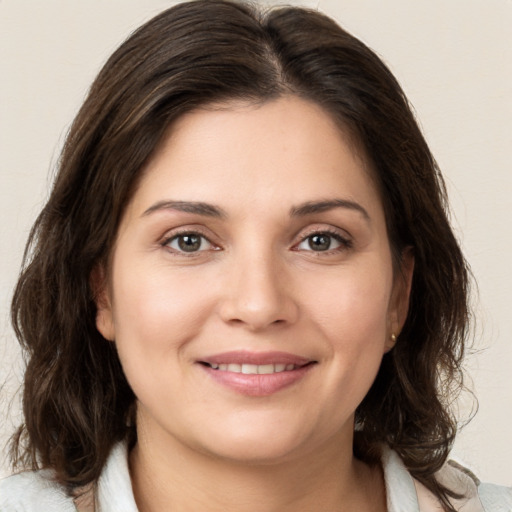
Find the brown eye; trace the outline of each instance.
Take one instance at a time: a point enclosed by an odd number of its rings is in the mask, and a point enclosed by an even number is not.
[[[297,247],[298,250],[306,251],[323,252],[335,250],[342,250],[351,247],[351,242],[345,239],[338,234],[326,232],[317,232],[305,237]]]
[[[210,249],[212,244],[203,236],[199,234],[195,233],[185,233],[173,237],[165,244],[170,248],[178,252],[192,253],[206,250]]]
[[[328,235],[324,234],[316,234],[308,237],[308,244],[311,249],[315,251],[325,251],[330,249],[331,245],[332,237]]]

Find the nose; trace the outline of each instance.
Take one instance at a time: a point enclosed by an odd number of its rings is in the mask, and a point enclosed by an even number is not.
[[[281,326],[295,323],[298,317],[299,309],[298,304],[294,297],[292,281],[282,262],[268,254],[253,254],[243,257],[235,258],[223,281],[225,288],[219,314],[224,321],[234,325],[238,324],[253,332],[260,331],[270,327]]]

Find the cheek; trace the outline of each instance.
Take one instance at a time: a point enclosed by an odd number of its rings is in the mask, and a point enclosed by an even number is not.
[[[209,310],[209,298],[196,292],[201,289],[198,283],[191,282],[190,278],[175,273],[171,276],[168,268],[146,266],[143,270],[131,265],[129,273],[123,273],[121,268],[115,277],[114,318],[116,334],[115,340],[119,356],[125,375],[140,403],[144,404],[156,418],[161,414],[161,404],[166,404],[166,408],[182,407],[180,400],[186,400],[191,389],[187,384],[189,379],[190,359],[188,348],[196,337]]]
[[[116,293],[114,299],[114,318],[120,328],[130,324],[141,327],[152,332],[161,328],[164,332],[168,330],[170,323],[176,328],[180,328],[180,324],[185,324],[195,316],[204,306],[200,301],[201,297],[197,292],[199,283],[191,282],[191,276],[170,271],[165,265],[155,264],[143,266],[130,265],[126,270],[118,267],[118,271],[114,276],[114,289]]]
[[[365,340],[371,341],[371,333],[383,332],[386,328],[392,285],[391,273],[385,269],[374,271],[367,271],[361,268],[361,271],[340,271],[338,275],[326,277],[323,282],[317,282],[308,290],[304,291],[304,296],[309,298],[307,308],[312,312],[312,316],[320,327],[324,327],[329,336],[337,338],[336,332],[342,333]]]
[[[382,267],[380,271],[366,271],[341,273],[336,279],[332,278],[315,288],[316,294],[311,290],[308,308],[311,313],[312,328],[321,334],[331,361],[329,380],[332,389],[345,394],[349,389],[360,402],[375,379],[383,354],[388,333],[388,314],[392,282],[391,272]]]
[[[199,283],[192,281],[190,275],[170,272],[165,266],[157,265],[141,268],[131,265],[128,272],[118,265],[118,272],[114,276],[114,323],[116,335],[116,342],[123,366],[128,374],[130,366],[136,367],[157,368],[163,365],[167,365],[178,357],[186,358],[186,349],[188,342],[196,336],[205,317],[207,317],[211,308],[211,301],[206,294],[198,293],[202,288]]]

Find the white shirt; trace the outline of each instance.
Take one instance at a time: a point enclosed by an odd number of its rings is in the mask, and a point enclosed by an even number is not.
[[[33,472],[25,472],[5,478],[0,483],[0,512],[77,512],[73,499],[67,496],[63,488],[50,480],[51,474],[50,469]],[[441,510],[433,495],[420,483],[412,478],[397,454],[386,448],[381,459],[385,480],[388,512],[437,512]],[[449,484],[451,488],[466,494],[467,498],[453,502],[461,512],[512,512],[512,488],[481,483],[461,466],[447,463],[438,475],[440,481]],[[101,474],[97,488],[95,512],[138,512],[133,493],[129,474],[127,449],[125,443],[119,443],[113,449]]]

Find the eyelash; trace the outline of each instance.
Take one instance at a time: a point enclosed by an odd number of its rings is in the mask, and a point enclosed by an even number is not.
[[[205,252],[205,250],[193,251],[187,253],[186,251],[181,251],[174,249],[169,246],[173,241],[185,236],[194,236],[198,237],[203,240],[205,240],[212,246],[214,251],[221,249],[213,243],[207,236],[200,231],[196,230],[184,230],[173,233],[172,236],[166,237],[161,243],[162,247],[167,248],[170,253],[174,255],[188,257],[197,257],[198,254]]]
[[[343,236],[338,232],[334,230],[326,229],[322,229],[320,230],[314,230],[302,238],[299,243],[295,247],[301,244],[306,241],[310,238],[314,236],[319,236],[326,235],[330,237],[340,243],[340,247],[333,249],[328,249],[324,251],[315,251],[311,250],[306,252],[316,253],[318,256],[325,255],[331,255],[337,253],[343,252],[345,250],[353,248],[353,241]]]
[[[325,235],[331,237],[339,243],[341,246],[334,249],[328,249],[324,251],[317,251],[311,250],[306,252],[316,253],[319,255],[331,255],[335,253],[343,252],[345,250],[353,248],[353,241],[340,235],[337,231],[326,229],[322,229],[320,230],[314,230],[301,238],[300,243],[295,244],[293,250],[300,251],[296,248],[306,241],[311,237]],[[188,257],[196,257],[207,250],[190,251],[192,252],[181,251],[168,247],[173,241],[177,240],[181,237],[187,236],[195,236],[204,240],[213,247],[213,251],[222,250],[217,246],[204,234],[200,231],[196,230],[182,230],[184,231],[177,232],[167,237],[161,242],[161,246],[168,249],[171,254]]]

